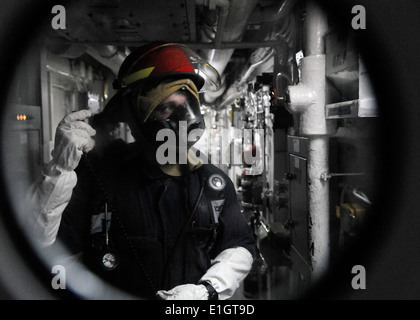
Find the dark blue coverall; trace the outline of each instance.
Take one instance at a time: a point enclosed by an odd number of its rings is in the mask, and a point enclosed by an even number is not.
[[[247,249],[255,257],[255,242],[253,232],[241,212],[234,187],[229,177],[214,165],[206,164],[182,177],[175,177],[164,174],[157,166],[145,161],[141,150],[136,143],[128,144],[120,142],[109,148],[102,160],[96,161],[94,156],[82,160],[77,168],[78,180],[69,203],[62,216],[58,237],[73,253],[83,252],[84,261],[92,270],[111,283],[128,292],[152,299],[156,291],[161,289],[168,290],[178,285],[197,282],[204,275],[211,264],[211,260],[224,250],[232,247],[241,246]],[[91,235],[91,217],[104,211],[105,202],[112,213],[109,232],[110,244],[119,257],[119,266],[111,271],[103,271],[100,266],[100,259],[95,241],[95,235]],[[222,176],[227,183],[223,191],[215,192],[208,188],[208,177],[214,174]],[[214,200],[224,200],[217,224],[214,218],[212,204]],[[103,232],[99,237],[103,239]]]

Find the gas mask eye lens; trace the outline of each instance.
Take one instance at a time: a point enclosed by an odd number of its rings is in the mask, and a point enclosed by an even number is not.
[[[200,110],[199,104],[193,96],[184,88],[179,90],[171,95],[158,105],[149,117],[147,122],[156,120],[157,121],[166,121],[170,120],[177,123],[180,121],[186,121],[188,122],[197,118],[197,115],[201,115]]]
[[[191,131],[199,129],[203,130],[205,129],[204,120],[201,113],[199,101],[190,93],[185,89],[179,89],[164,100],[159,104],[158,104],[142,126],[142,130],[148,140],[155,141],[158,131],[162,129],[169,129],[175,132],[177,138],[187,141],[189,145],[194,144],[198,139],[194,141],[189,140],[188,136]],[[193,133],[197,135],[199,133]]]
[[[162,104],[157,106],[155,110],[152,114],[147,121],[151,121],[155,120],[160,121],[168,121],[174,112],[176,108],[176,106],[172,103],[168,103],[170,104]]]

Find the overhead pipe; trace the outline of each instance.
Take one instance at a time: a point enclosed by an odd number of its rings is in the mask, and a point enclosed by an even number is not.
[[[109,58],[108,59],[112,58],[117,55],[119,51],[117,47],[115,46],[109,45],[106,45],[102,46],[97,46],[94,48],[98,51],[99,55],[105,58]]]
[[[100,43],[86,43],[88,42],[79,43],[72,37],[59,30],[57,31],[63,40],[61,41],[51,41],[47,45],[47,50],[56,55],[64,57],[71,58],[70,54],[75,55],[74,57],[80,57],[83,53],[87,53],[100,63],[106,66],[116,75],[123,61],[127,56],[130,50],[126,47],[125,52],[121,52],[116,45]],[[56,50],[57,44],[62,44],[58,46],[59,50]]]
[[[230,0],[196,0],[196,5],[201,5],[208,6],[210,10],[214,10],[218,7],[218,17],[217,28],[215,37],[214,41],[217,49],[220,45],[222,41],[223,32],[224,32],[228,15],[229,14]]]
[[[102,64],[106,66],[113,72],[115,76],[117,76],[120,66],[127,56],[128,52],[120,52],[116,46],[108,45],[103,46],[93,45],[86,45],[87,49],[86,48],[86,53],[93,57],[95,59]]]
[[[214,10],[217,6],[219,9],[217,22],[214,26],[215,34],[201,32],[203,44],[210,43],[214,48],[210,48],[202,49],[200,53],[212,66],[216,68],[220,75],[223,75],[225,69],[232,56],[235,48],[226,49],[224,42],[235,43],[239,43],[243,37],[246,29],[248,20],[259,0],[249,0],[245,1],[241,0],[225,0],[221,1],[211,0],[197,0],[196,5],[208,5],[210,10]],[[216,92],[204,94],[204,98],[207,103],[213,103],[224,91],[220,90]]]
[[[244,88],[244,86],[247,82],[249,78],[253,75],[253,73],[259,66],[263,65],[269,61],[274,55],[275,51],[276,50],[272,49],[271,50],[266,56],[264,59],[257,62],[250,66],[245,73],[241,78],[241,79],[234,83],[229,89],[224,100],[220,103],[219,108],[219,109],[232,103],[236,99],[240,97]]]
[[[273,47],[277,50],[277,54],[280,64],[287,64],[294,48],[294,40],[293,36],[294,28],[293,24],[294,22],[293,15],[291,18],[290,13],[298,0],[285,0],[279,5],[277,4],[268,6],[260,9],[261,13],[255,13],[261,17],[259,23],[269,24],[271,27],[270,31],[264,39],[267,44],[270,42],[276,43]],[[262,46],[252,54],[254,56],[258,56],[258,51],[266,51],[267,46]]]
[[[74,81],[76,81],[75,76],[72,74],[68,72],[61,70],[60,70],[55,67],[51,65],[47,64],[46,67],[46,69],[50,72],[57,74],[66,78],[69,80]]]
[[[96,60],[102,64],[107,67],[116,75],[118,74],[118,71],[122,63],[129,53],[127,48],[125,52],[119,51],[117,46],[113,45],[85,44],[79,44],[72,41],[56,41],[47,44],[47,50],[53,54],[61,57],[73,59],[81,57],[85,52],[91,56]],[[59,45],[53,45],[54,43]]]
[[[284,0],[282,4],[280,6],[276,13],[276,20],[284,18],[293,8],[297,2],[299,0]]]
[[[278,58],[281,64],[287,64],[290,51],[293,51],[288,48],[293,45],[290,34],[291,24],[290,19],[285,19],[293,8],[297,1],[298,0],[285,0],[280,6],[276,5],[268,6],[268,8],[260,9],[260,12],[255,14],[260,16],[262,22],[267,18],[270,22],[283,21],[280,30],[274,29],[272,33],[263,41],[259,42],[259,46],[256,46],[257,50],[255,50],[250,60],[251,64],[240,80],[234,83],[228,90],[225,95],[226,96],[218,108],[222,108],[230,104],[242,94],[243,85],[253,76],[256,69],[265,64],[274,56]],[[270,52],[257,59],[253,56],[258,56],[261,51],[267,51],[267,48],[272,48]]]
[[[280,5],[274,4],[262,7],[257,7],[250,19],[249,23],[253,24],[270,23],[277,21],[286,17],[290,11],[291,11],[298,0],[284,0]]]
[[[236,85],[237,89],[240,90],[243,86],[253,74],[256,69],[261,66],[268,62],[268,61],[274,57],[275,50],[273,49],[270,50],[270,51],[262,60],[258,61],[250,66],[240,80]]]

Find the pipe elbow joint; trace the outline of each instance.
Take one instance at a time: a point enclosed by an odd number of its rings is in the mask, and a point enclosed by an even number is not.
[[[302,113],[306,111],[310,106],[316,104],[318,97],[318,93],[307,85],[301,83],[294,86],[289,86],[286,91],[286,102],[291,113]]]

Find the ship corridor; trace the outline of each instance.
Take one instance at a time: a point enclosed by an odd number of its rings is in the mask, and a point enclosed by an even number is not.
[[[112,84],[121,63],[133,48],[149,41],[158,40],[183,43],[191,47],[216,68],[221,76],[223,86],[218,91],[200,94],[202,112],[206,125],[205,134],[196,145],[201,156],[222,169],[231,179],[235,186],[243,215],[251,226],[257,239],[258,255],[249,274],[233,298],[262,300],[291,299],[304,295],[357,240],[369,215],[375,191],[377,128],[380,108],[377,104],[366,68],[350,28],[344,27],[314,1],[283,0],[169,1],[120,1],[102,0],[98,1],[70,1],[66,7],[66,29],[53,30],[50,20],[43,23],[36,37],[20,60],[11,86],[3,129],[3,148],[7,148],[5,173],[17,219],[25,235],[25,215],[21,208],[26,189],[38,176],[42,166],[50,161],[56,126],[66,114],[85,108],[98,115],[115,93]],[[128,126],[123,122],[113,132],[113,137],[133,142]]]

